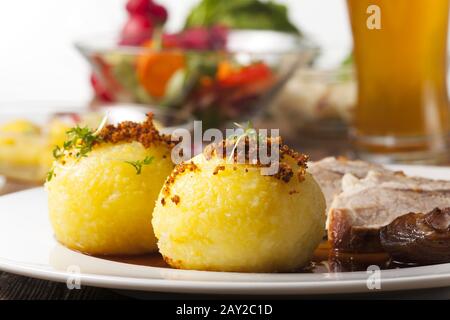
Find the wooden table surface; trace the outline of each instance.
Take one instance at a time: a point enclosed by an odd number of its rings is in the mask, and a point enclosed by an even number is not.
[[[103,299],[128,299],[126,296],[118,292],[106,289],[90,287],[83,287],[79,290],[68,290],[66,284],[34,279],[0,271],[0,300],[21,299],[41,299],[45,300],[52,299],[100,300]],[[319,159],[326,155],[333,154],[340,155],[344,154],[348,155],[347,148],[342,148],[343,144],[331,144],[325,149],[322,144],[320,149],[316,149],[313,144],[308,146],[308,153],[313,155],[312,159]],[[6,188],[0,188],[0,194],[4,194],[24,189],[30,186],[14,182],[8,182]],[[180,298],[180,295],[173,295],[155,294],[155,298],[160,299],[165,297],[174,298]],[[444,295],[450,299],[450,293],[448,288],[446,292],[440,296]],[[419,296],[427,294],[428,291],[419,291]],[[398,294],[402,297],[402,293]]]

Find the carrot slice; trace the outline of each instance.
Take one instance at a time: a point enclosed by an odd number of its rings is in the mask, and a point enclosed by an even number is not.
[[[185,67],[185,56],[179,52],[173,51],[167,51],[157,52],[155,51],[139,56],[137,60],[137,74],[139,82],[152,97],[161,98],[165,95],[167,83],[168,83],[174,73],[178,70]]]

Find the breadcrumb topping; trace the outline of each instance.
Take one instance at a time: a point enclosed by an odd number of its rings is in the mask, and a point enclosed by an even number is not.
[[[171,201],[177,205],[180,201],[180,197],[177,195],[173,195],[175,196],[171,197]]]
[[[166,180],[164,185],[162,191],[163,196],[161,200],[161,204],[164,206],[166,202],[165,198],[170,196],[170,189],[171,185],[175,182],[176,177],[184,173],[185,172],[193,172],[198,171],[200,170],[196,164],[195,165],[192,161],[190,162],[183,162],[177,165],[174,169],[171,174]],[[179,204],[180,199],[178,195],[174,202],[173,196],[171,199],[175,204]]]
[[[173,148],[175,143],[171,141],[171,137],[167,135],[161,134],[159,132],[155,127],[153,123],[153,114],[148,112],[147,119],[142,123],[138,123],[130,121],[126,121],[122,122],[117,125],[107,125],[100,131],[99,136],[100,138],[98,143],[102,143],[104,142],[116,144],[122,142],[131,142],[136,141],[141,143],[145,148],[149,148],[152,145],[162,143],[167,145],[168,147]]]
[[[299,181],[303,181],[305,177],[307,166],[308,156],[304,154],[295,151],[283,143],[281,137],[260,139],[259,143],[257,143],[249,137],[246,137],[238,143],[245,143],[239,154],[239,148],[235,148],[237,142],[236,139],[225,139],[218,143],[209,145],[203,152],[206,159],[210,160],[215,157],[226,157],[234,163],[238,163],[238,160],[243,156],[246,164],[252,165],[258,167],[267,167],[268,165],[262,164],[259,158],[259,150],[262,146],[265,150],[266,154],[270,154],[272,146],[278,146],[279,150],[279,165],[278,172],[271,176],[287,183],[296,175]],[[286,160],[286,157],[290,157],[295,161],[299,168],[295,172],[291,166]],[[219,171],[224,169],[217,167],[213,174],[217,174]],[[250,156],[254,154],[254,158]]]
[[[308,156],[297,152],[282,143],[281,138],[269,138],[264,140],[268,149],[276,144],[279,148],[279,162],[278,171],[272,177],[287,183],[296,175],[299,181],[304,181],[307,167]],[[186,172],[195,172],[201,169],[192,161],[188,162],[183,162],[177,165],[170,176],[167,179],[163,187],[162,192],[161,204],[165,206],[168,198],[177,205],[181,200],[178,195],[171,196],[171,187],[175,182],[177,177]],[[205,158],[209,161],[220,154],[225,155],[228,147],[232,146],[234,140],[223,140],[217,144],[209,145],[204,151]],[[251,152],[258,152],[260,145],[251,143],[247,137],[241,140],[246,143],[245,147],[246,153],[246,164],[256,167],[265,167],[269,166],[261,163],[258,158],[255,163],[249,163],[249,159]],[[234,164],[231,170],[237,170],[238,152],[234,147],[232,159]],[[226,166],[220,164],[215,167],[213,171],[213,175],[218,175],[220,171],[226,170]],[[292,167],[286,160],[287,157],[292,158],[299,168],[294,171]],[[298,191],[294,190],[288,194],[293,194],[298,193]],[[245,168],[245,172],[248,172],[248,168]]]
[[[218,171],[225,170],[225,166],[221,165],[220,165],[216,167],[213,172],[213,175],[216,175],[220,172]]]

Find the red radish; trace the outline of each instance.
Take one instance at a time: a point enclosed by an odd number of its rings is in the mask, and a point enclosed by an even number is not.
[[[195,27],[197,28],[186,29],[181,35],[181,44],[182,48],[188,49],[207,50],[209,46],[209,33],[208,29],[201,27]]]
[[[162,6],[151,2],[150,9],[149,7],[148,13],[151,18],[158,24],[164,24],[166,21],[168,17],[168,13],[166,9]]]
[[[102,101],[107,102],[112,102],[114,101],[113,97],[96,77],[95,74],[91,74],[90,79],[91,84],[96,96]]]
[[[126,9],[130,15],[146,15],[149,13],[152,2],[149,0],[129,0],[126,5]]]
[[[127,2],[126,9],[130,16],[138,15],[147,16],[151,18],[155,23],[159,24],[163,24],[166,22],[168,15],[167,10],[162,6],[153,2],[152,0],[130,0]]]
[[[164,48],[180,48],[181,46],[179,36],[179,34],[163,34],[162,37],[162,44]]]
[[[188,29],[180,33],[172,34],[163,34],[163,46],[166,48],[179,48],[199,50],[221,50],[226,48],[228,29],[222,26],[214,26],[210,28],[198,27]]]
[[[129,18],[122,30],[120,45],[140,45],[146,40],[150,39],[152,36],[153,28],[153,24],[150,18],[140,15],[134,15]]]
[[[217,49],[221,50],[226,48],[228,35],[228,29],[226,26],[220,25],[215,25],[210,28],[209,45],[210,49]]]

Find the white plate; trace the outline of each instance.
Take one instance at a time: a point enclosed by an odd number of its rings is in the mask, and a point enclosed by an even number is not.
[[[234,273],[191,271],[141,266],[104,260],[74,252],[63,247],[54,240],[47,216],[46,194],[41,187],[0,197],[0,269],[9,272],[37,278],[62,282],[80,280],[80,284],[119,289],[165,292],[212,294],[322,294],[368,292],[367,281],[370,275],[366,272],[307,274],[303,273],[269,274]],[[380,271],[381,290],[385,291],[445,287],[450,285],[450,264]],[[450,168],[414,166],[390,166],[397,170],[403,170],[408,174],[450,180]]]

